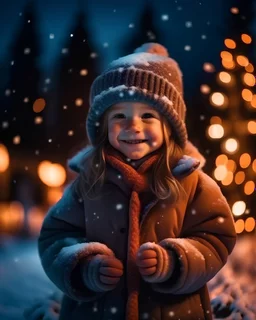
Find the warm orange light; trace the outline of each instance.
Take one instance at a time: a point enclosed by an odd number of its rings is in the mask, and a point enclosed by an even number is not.
[[[256,121],[249,121],[247,125],[248,131],[252,134],[256,134]]]
[[[214,92],[211,96],[210,98],[213,105],[214,104],[216,106],[223,106],[224,102],[225,102],[225,98],[223,94],[219,92]]]
[[[48,161],[43,161],[39,164],[38,169],[38,174],[43,183],[51,187],[58,187],[64,184],[64,183],[66,179],[66,174],[65,170],[60,164],[56,163],[52,163]]]
[[[220,181],[224,180],[227,174],[227,169],[225,165],[219,165],[214,171],[214,176],[216,180]]]
[[[236,162],[234,160],[230,159],[228,160],[226,165],[228,170],[232,172],[235,172],[237,165],[236,167]]]
[[[237,234],[239,234],[243,232],[244,230],[244,220],[242,219],[238,219],[235,223],[235,229]]]
[[[210,120],[210,124],[222,124],[222,119],[220,117],[216,116],[212,116]]]
[[[232,209],[232,211],[235,216],[239,216],[243,214],[244,214],[244,213],[246,209],[246,205],[244,201],[237,201],[233,204]]]
[[[249,73],[245,73],[243,77],[243,80],[246,85],[253,87],[255,84],[255,76],[253,74]]]
[[[233,60],[233,57],[231,53],[227,51],[222,51],[220,54],[221,58],[226,61],[230,61],[229,62]]]
[[[236,58],[237,62],[239,65],[244,67],[248,65],[249,63],[249,62],[248,58],[242,55],[238,55]]]
[[[239,13],[239,9],[237,7],[233,7],[229,10],[234,14],[238,14]]]
[[[231,154],[236,152],[238,149],[238,141],[236,139],[230,138],[228,139],[224,142],[224,147],[227,152]]]
[[[256,108],[256,94],[254,94],[251,101],[250,102],[252,107],[255,108]]]
[[[245,178],[245,173],[242,171],[240,171],[236,173],[235,178],[235,183],[238,185],[242,184],[244,182]]]
[[[0,144],[0,173],[2,173],[6,171],[8,169],[10,161],[9,154],[7,148],[2,144]]]
[[[83,102],[83,99],[79,98],[78,97],[75,101],[75,105],[79,107],[82,106]]]
[[[230,185],[232,183],[233,179],[233,172],[229,171],[227,171],[227,173],[225,177],[221,182],[224,186]]]
[[[247,181],[244,186],[244,193],[247,195],[251,195],[255,190],[255,183],[252,181]]]
[[[82,76],[86,76],[88,74],[88,70],[86,69],[81,69],[80,72],[81,77]]]
[[[20,136],[17,136],[13,137],[13,144],[17,144],[16,145],[20,143],[21,139]]]
[[[28,214],[28,222],[30,233],[35,236],[39,234],[44,218],[44,211],[38,207],[33,207],[29,209]]]
[[[33,111],[36,113],[38,113],[42,111],[45,107],[46,103],[44,99],[42,98],[40,98],[36,100],[35,101],[33,105]]]
[[[218,124],[213,124],[208,127],[208,134],[210,138],[215,139],[219,139],[223,137],[224,135],[224,127],[223,129],[222,125]]]
[[[245,69],[247,72],[251,72],[251,74],[254,70],[254,66],[250,63],[245,67]]]
[[[222,165],[226,165],[228,161],[228,157],[224,154],[222,154],[218,156],[215,161],[215,165],[218,166]]]
[[[63,192],[60,188],[50,188],[47,192],[47,200],[48,204],[52,206],[53,205],[59,201],[61,199]]]
[[[252,168],[255,173],[256,173],[256,160],[255,158],[252,164]]]
[[[243,89],[242,92],[242,97],[244,100],[249,102],[252,101],[253,97],[253,96],[252,92],[248,89]]]
[[[219,75],[219,79],[224,83],[230,83],[231,79],[231,75],[227,72],[220,72]]]
[[[232,61],[222,60],[222,64],[224,68],[225,67],[227,69],[234,69],[235,68],[235,64],[234,61]]]
[[[41,124],[43,122],[43,118],[41,117],[36,117],[34,120],[35,124]]]
[[[21,203],[16,201],[9,203],[5,203],[1,202],[0,205],[0,230],[2,230],[6,232],[11,232],[15,231],[16,232],[22,229],[24,221],[24,209]]]
[[[236,48],[236,44],[234,40],[230,39],[225,39],[225,41],[224,42],[226,47],[230,49],[235,49]]]
[[[247,153],[245,153],[241,155],[239,161],[239,165],[240,163],[241,168],[246,168],[250,165],[251,161],[251,156]]]
[[[247,34],[242,34],[241,37],[242,41],[247,44],[250,44],[252,42],[252,38]]]
[[[200,91],[204,94],[208,94],[210,91],[210,87],[208,85],[204,84],[200,86]]]
[[[207,62],[203,64],[203,70],[206,72],[214,72],[215,70],[215,68],[213,64]]]
[[[250,232],[254,230],[255,228],[255,219],[252,217],[248,217],[245,222],[245,231]]]

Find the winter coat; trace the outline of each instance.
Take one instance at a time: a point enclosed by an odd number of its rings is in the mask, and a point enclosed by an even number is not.
[[[160,243],[166,250],[170,249],[175,251],[178,261],[178,267],[169,279],[161,283],[148,283],[141,279],[139,297],[139,319],[162,320],[173,319],[187,320],[212,319],[208,290],[206,284],[225,265],[228,255],[232,252],[236,239],[236,235],[233,218],[228,205],[217,184],[201,170],[187,170],[186,166],[182,165],[173,169],[180,183],[186,191],[187,196],[173,205],[168,204],[168,199],[160,200],[152,193],[143,196],[142,218],[140,222],[140,244],[147,242]],[[98,253],[107,254],[113,254],[126,265],[126,257],[128,242],[127,235],[129,223],[128,215],[130,191],[119,176],[119,172],[111,166],[107,166],[107,177],[100,196],[96,200],[83,199],[74,192],[72,186],[67,187],[61,200],[49,210],[42,227],[38,243],[39,253],[43,267],[47,275],[60,290],[64,292],[60,320],[111,320],[125,320],[125,305],[127,298],[126,277],[125,270],[116,288],[110,292],[101,293],[90,291],[82,282],[79,262],[90,255]],[[79,163],[70,166],[79,172]],[[193,153],[196,158],[198,153]]]

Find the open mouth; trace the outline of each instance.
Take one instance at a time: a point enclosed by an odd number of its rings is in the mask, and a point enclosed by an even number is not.
[[[122,142],[124,142],[128,144],[139,144],[147,142],[147,140],[122,140]]]

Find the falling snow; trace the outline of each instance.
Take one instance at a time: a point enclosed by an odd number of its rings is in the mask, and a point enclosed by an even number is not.
[[[168,21],[169,20],[169,16],[166,14],[165,14],[161,16],[162,21]]]
[[[123,204],[117,204],[116,207],[117,210],[119,210],[123,208]]]

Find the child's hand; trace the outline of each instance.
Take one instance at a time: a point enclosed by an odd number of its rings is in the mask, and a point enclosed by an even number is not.
[[[137,255],[136,263],[139,269],[140,274],[143,275],[150,275],[156,272],[157,260],[157,256],[156,252],[152,249],[145,249],[142,247],[139,248]]]
[[[136,264],[138,267],[140,273],[145,281],[153,283],[158,283],[166,281],[172,274],[174,270],[175,264],[175,257],[174,253],[170,250],[168,251],[161,246],[152,242],[148,242],[141,245],[137,253]]]
[[[123,265],[121,261],[114,257],[109,256],[100,254],[96,255],[91,258],[86,260],[82,266],[82,272],[83,280],[86,286],[91,290],[97,292],[101,292],[113,290],[116,286],[120,279],[123,274]]]

